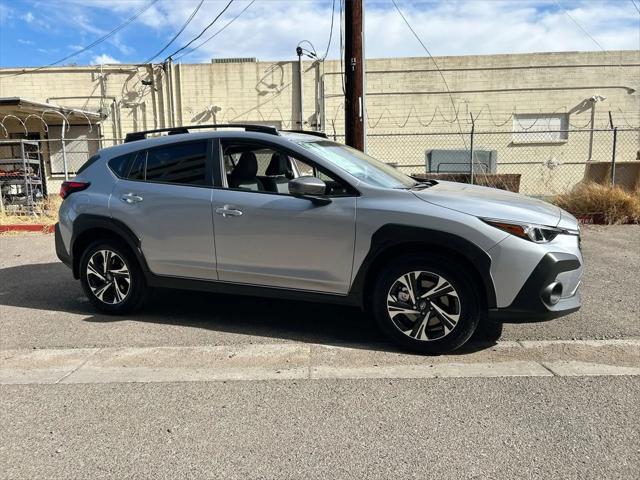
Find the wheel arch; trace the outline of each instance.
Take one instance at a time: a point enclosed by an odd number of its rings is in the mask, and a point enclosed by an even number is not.
[[[445,232],[418,227],[390,224],[382,227],[374,233],[369,251],[354,278],[350,294],[359,297],[359,303],[364,307],[368,306],[365,292],[371,291],[372,286],[382,268],[395,258],[413,254],[428,252],[432,253],[436,252],[456,261],[465,267],[479,287],[479,292],[487,308],[495,308],[496,302],[495,288],[490,273],[491,260],[488,254],[470,241],[456,235]]]
[[[86,247],[96,240],[107,239],[116,240],[125,244],[134,256],[145,275],[147,274],[148,268],[140,247],[140,240],[131,230],[128,226],[122,222],[113,218],[96,215],[82,214],[75,219],[71,244],[71,249],[72,267],[74,278],[79,278],[80,262],[82,254]]]

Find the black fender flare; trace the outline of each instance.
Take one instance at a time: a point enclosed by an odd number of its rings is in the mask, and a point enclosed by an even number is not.
[[[387,224],[379,228],[372,236],[370,249],[354,277],[349,295],[359,298],[359,303],[364,306],[366,301],[364,297],[365,288],[372,267],[376,266],[376,261],[384,257],[386,253],[400,249],[404,252],[418,252],[420,247],[429,246],[450,251],[460,256],[472,266],[480,281],[488,308],[495,308],[496,302],[495,287],[490,273],[491,259],[485,251],[470,241],[455,234],[426,228],[395,224]]]
[[[141,244],[140,240],[124,222],[110,217],[100,215],[88,214],[81,214],[74,220],[73,229],[70,245],[70,253],[74,278],[79,278],[79,272],[80,252],[76,252],[76,242],[87,232],[94,230],[106,230],[112,233],[126,243],[134,254],[145,276],[149,274],[149,269],[141,249]]]

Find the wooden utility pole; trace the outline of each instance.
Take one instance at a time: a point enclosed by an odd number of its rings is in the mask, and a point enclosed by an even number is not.
[[[365,151],[365,120],[366,116],[365,109],[364,82],[364,59],[363,0],[345,0],[345,56],[344,60],[345,78],[345,124],[346,144],[362,151]]]

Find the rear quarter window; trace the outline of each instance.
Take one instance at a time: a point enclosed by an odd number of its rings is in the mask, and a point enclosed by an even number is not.
[[[109,168],[119,177],[124,178],[127,174],[127,168],[133,155],[134,155],[138,152],[135,152],[117,157],[115,157],[108,161]]]

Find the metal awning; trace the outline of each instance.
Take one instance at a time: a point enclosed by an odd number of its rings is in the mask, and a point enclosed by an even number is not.
[[[58,125],[65,123],[68,125],[85,125],[89,126],[94,125],[100,122],[101,118],[98,113],[84,110],[60,106],[55,104],[32,101],[19,97],[0,97],[0,125],[6,128],[5,123],[13,121],[21,124],[21,127],[27,130],[26,126],[26,122],[32,119],[38,120],[46,125]]]

